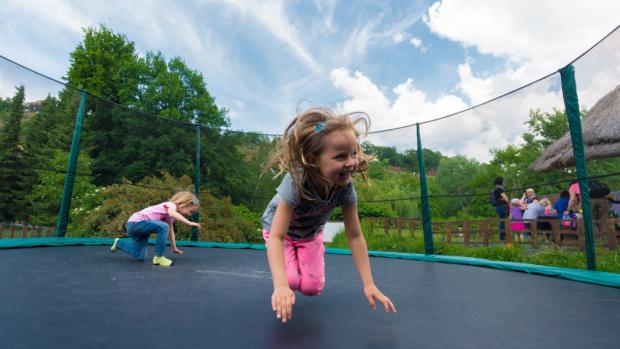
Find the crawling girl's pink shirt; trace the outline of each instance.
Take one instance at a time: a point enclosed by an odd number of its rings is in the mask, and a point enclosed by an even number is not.
[[[171,225],[175,220],[168,214],[168,209],[170,208],[177,212],[177,206],[172,202],[165,202],[160,204],[148,207],[140,211],[136,212],[129,218],[128,222],[136,222],[148,220],[157,221],[164,221]]]

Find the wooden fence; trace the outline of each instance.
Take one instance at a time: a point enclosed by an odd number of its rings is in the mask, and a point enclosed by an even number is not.
[[[524,222],[527,228],[522,232],[512,232],[511,227],[511,220],[508,218],[503,220],[505,225],[506,237],[505,243],[515,243],[515,233],[525,233],[527,236],[522,243],[529,244],[536,247],[545,242],[551,242],[560,247],[564,245],[576,245],[582,250],[585,244],[583,220],[576,220],[572,227],[567,227],[562,224],[564,221],[556,219],[519,219],[518,222]],[[466,246],[475,245],[489,246],[490,242],[499,242],[499,227],[500,219],[495,219],[451,221],[433,221],[432,226],[433,235],[441,235],[446,243],[458,243]],[[397,234],[402,235],[404,231],[412,233],[422,231],[422,220],[408,217],[368,217],[363,219],[370,234],[379,233],[389,234],[395,230]],[[620,219],[611,218],[603,221],[593,221],[594,235],[596,244],[602,244],[612,250],[616,250],[620,236]],[[602,223],[605,229],[600,233],[596,228],[598,223]]]
[[[22,223],[0,223],[0,238],[21,238],[44,237],[51,237],[55,235],[55,227],[34,225]]]

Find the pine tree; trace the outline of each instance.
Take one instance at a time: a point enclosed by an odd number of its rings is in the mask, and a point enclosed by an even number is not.
[[[24,87],[20,86],[12,99],[9,113],[4,130],[0,136],[0,220],[7,221],[24,220],[28,218],[28,202],[26,198],[29,186],[32,184],[32,171],[28,168],[24,148],[20,143],[21,127],[21,122],[24,116]]]

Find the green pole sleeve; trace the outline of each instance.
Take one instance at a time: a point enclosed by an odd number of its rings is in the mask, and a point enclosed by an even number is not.
[[[195,194],[198,198],[200,195],[200,152],[201,144],[200,140],[201,136],[201,125],[196,123],[196,131],[195,154],[195,176],[194,181],[195,189]],[[191,233],[191,241],[198,241],[198,228],[192,226]],[[192,216],[192,222],[199,222],[200,218],[200,214],[197,210]]]
[[[56,233],[57,237],[65,237],[66,232],[73,188],[75,179],[75,175],[79,150],[84,111],[87,98],[87,93],[83,90],[81,93],[79,108],[77,113],[75,126],[69,158],[67,170],[65,177],[63,193],[61,201],[61,205],[57,220]]]
[[[579,179],[579,184],[581,195],[581,203],[583,211],[583,216],[585,232],[585,245],[588,270],[596,270],[595,259],[595,253],[592,228],[591,210],[589,188],[587,178],[587,170],[582,132],[581,120],[573,66],[569,65],[560,70],[562,86],[563,97],[568,120],[574,157],[576,165],[576,172]]]
[[[433,238],[432,233],[432,223],[429,203],[428,194],[423,156],[423,151],[420,134],[420,125],[416,123],[417,139],[417,153],[419,169],[420,185],[421,192],[422,212],[424,239],[424,247],[426,256],[434,254]]]

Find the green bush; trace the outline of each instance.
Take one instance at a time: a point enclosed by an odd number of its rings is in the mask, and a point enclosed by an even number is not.
[[[551,246],[543,246],[536,249],[517,244],[509,248],[502,245],[485,247],[468,247],[458,244],[448,244],[444,242],[434,241],[435,255],[445,255],[481,258],[490,260],[516,262],[567,268],[586,269],[586,258],[585,253],[579,250],[567,248],[561,249]],[[414,253],[424,253],[424,243],[420,233],[414,235],[409,232],[405,232],[401,235],[397,234],[386,234],[379,232],[372,234],[365,232],[365,236],[369,250],[380,251],[388,251]],[[610,251],[604,248],[596,248],[596,266],[598,271],[620,273],[620,251]],[[339,248],[349,248],[344,232],[339,232],[328,246]]]
[[[175,192],[184,190],[192,191],[193,185],[192,180],[187,176],[176,178],[165,172],[161,177],[148,177],[138,183],[134,184],[127,181],[107,187],[102,189],[103,202],[84,217],[78,217],[74,225],[83,228],[70,231],[68,236],[88,236],[111,237],[123,234],[125,230],[125,225],[131,214],[146,207],[167,201]],[[201,227],[198,240],[205,241],[230,242],[260,242],[259,223],[258,215],[251,212],[245,207],[233,205],[229,197],[219,199],[204,190],[199,196],[201,204],[199,211]],[[175,233],[177,240],[189,240],[192,228],[181,223],[175,223]],[[160,188],[172,188],[168,190]]]

